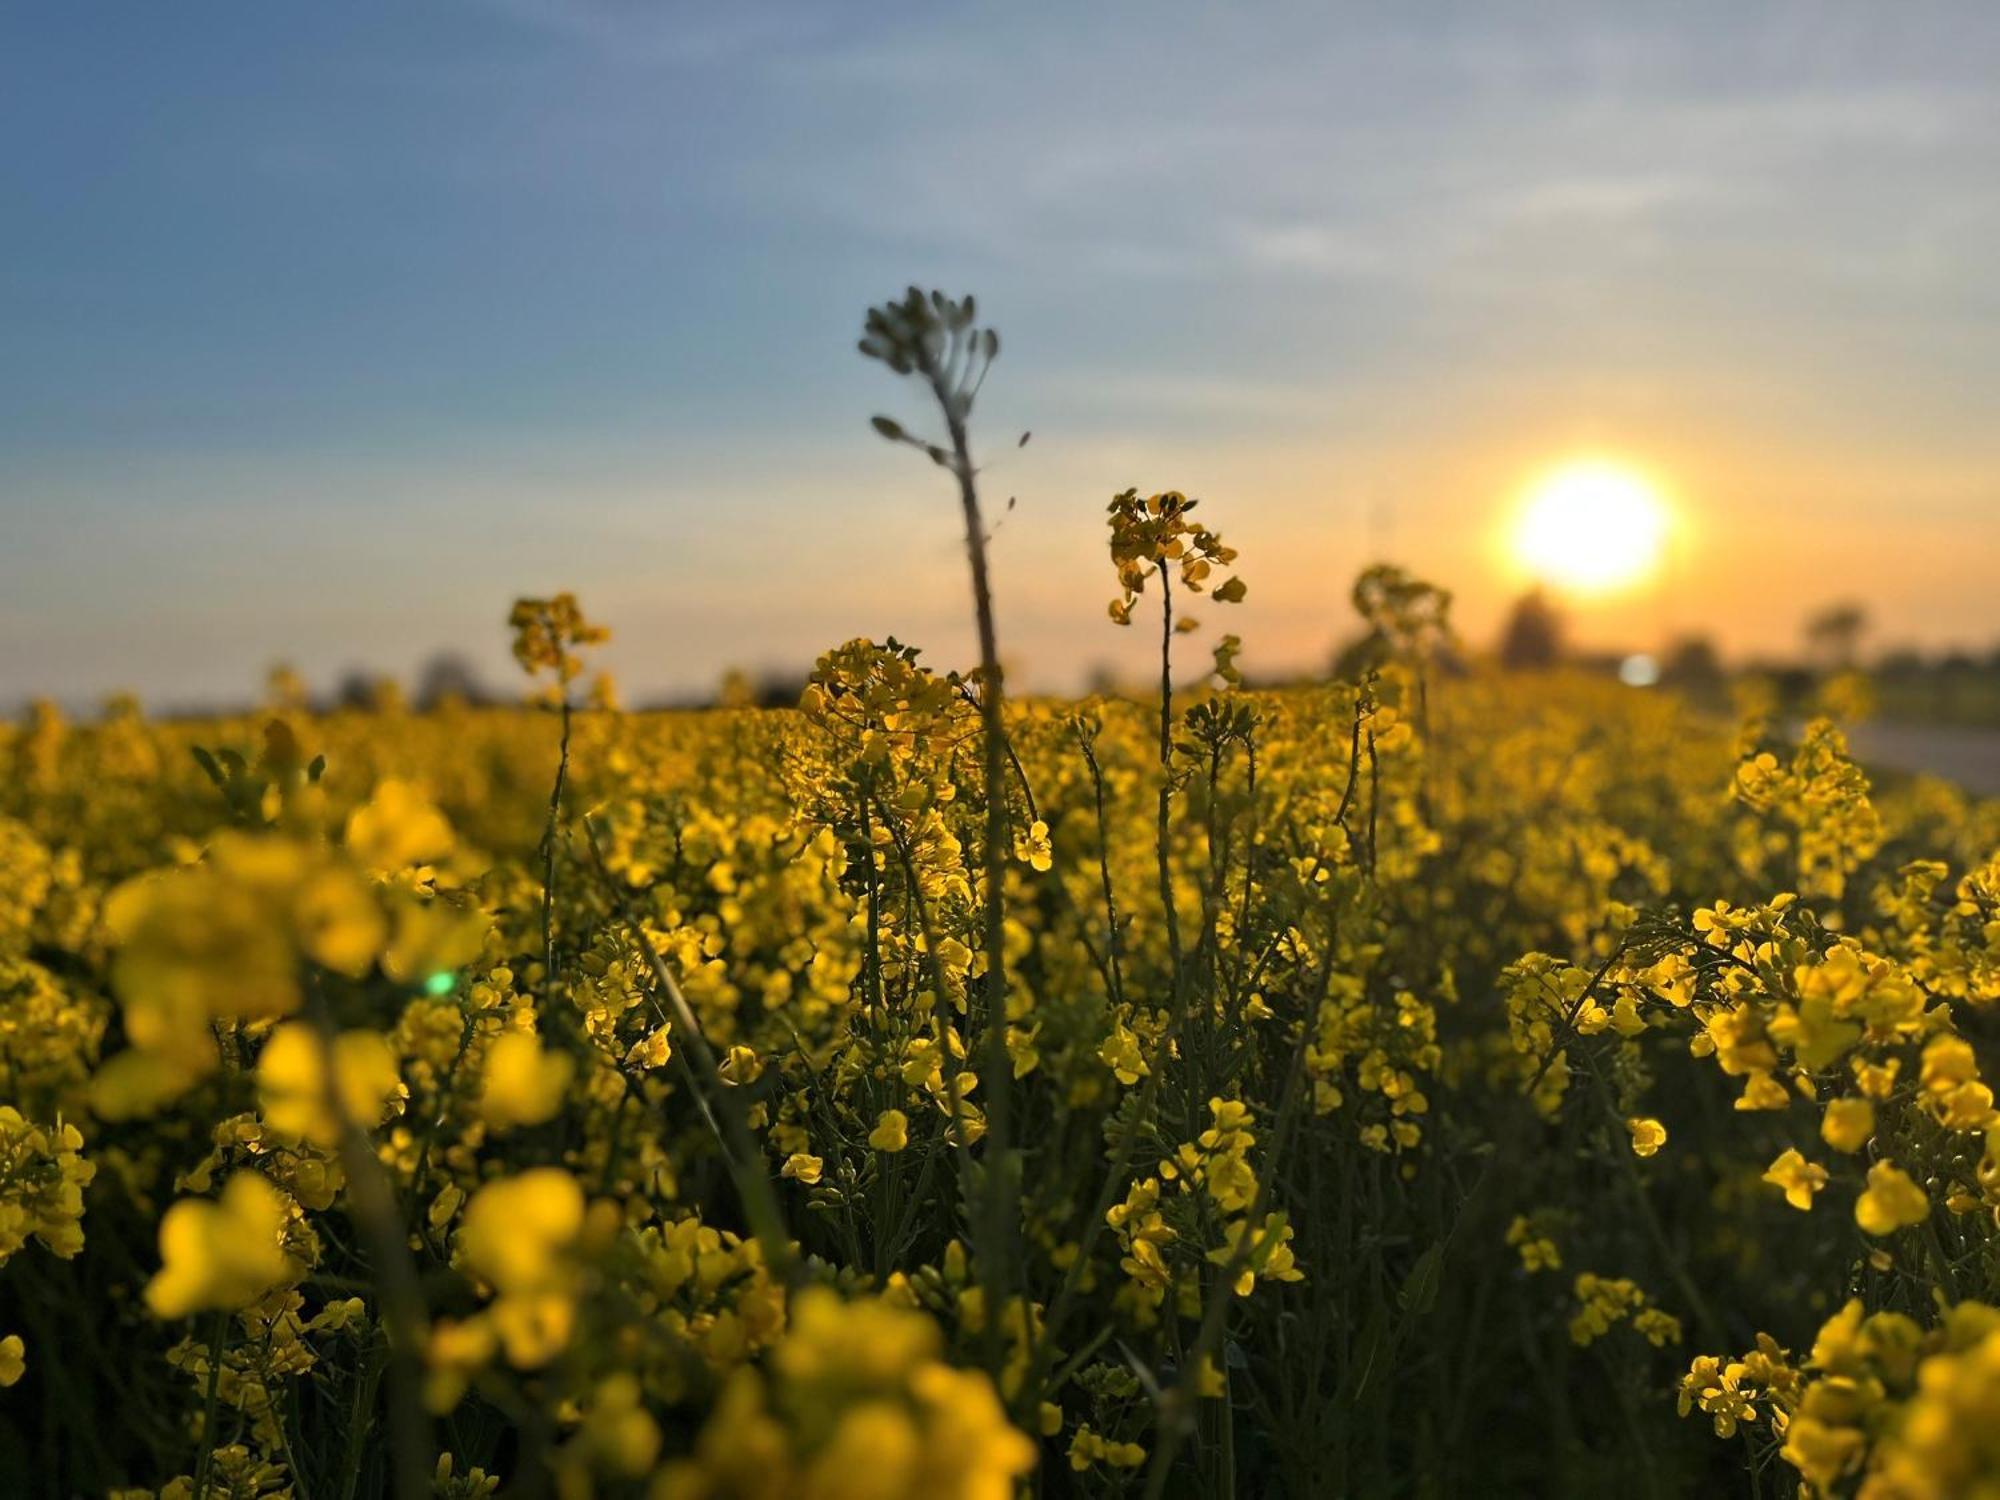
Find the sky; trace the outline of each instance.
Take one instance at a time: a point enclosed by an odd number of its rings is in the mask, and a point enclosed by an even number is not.
[[[568,587],[615,633],[604,659],[632,696],[705,690],[728,668],[795,670],[851,635],[899,636],[942,667],[972,657],[962,531],[943,475],[868,429],[878,411],[920,426],[923,402],[853,348],[865,309],[915,282],[975,293],[1004,344],[974,421],[994,531],[1002,649],[1022,681],[1054,689],[1144,661],[1145,640],[1111,625],[1103,507],[1123,487],[1185,490],[1241,556],[1249,601],[1210,620],[1242,634],[1251,671],[1311,667],[1352,630],[1345,592],[1362,565],[1389,557],[1454,589],[1465,634],[1486,639],[1523,580],[1501,537],[1525,484],[1575,454],[1609,455],[1656,478],[1676,516],[1667,559],[1645,586],[1570,608],[1580,642],[1637,649],[1700,630],[1734,654],[1792,650],[1811,610],[1850,597],[1868,607],[1876,645],[1991,647],[2000,622],[2000,7],[1984,4],[1026,4],[355,0],[320,6],[0,3],[0,576],[0,706],[37,691],[80,703],[126,688],[157,704],[250,694],[280,658],[324,686],[352,667],[403,674],[446,647],[505,682],[510,600]]]

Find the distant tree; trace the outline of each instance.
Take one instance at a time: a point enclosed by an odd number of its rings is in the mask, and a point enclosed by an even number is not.
[[[756,706],[767,708],[792,708],[797,706],[809,680],[805,675],[795,676],[782,671],[768,672],[759,679],[756,691]]]
[[[1804,629],[1809,653],[1828,670],[1843,671],[1851,669],[1855,663],[1861,638],[1866,630],[1867,616],[1864,608],[1855,602],[1840,602],[1825,608],[1808,617]]]
[[[1710,637],[1693,635],[1678,639],[1667,651],[1661,670],[1661,679],[1664,684],[1689,692],[1704,693],[1719,687],[1725,676],[1717,649]]]
[[[1379,632],[1371,629],[1360,632],[1335,648],[1331,662],[1331,676],[1340,681],[1357,681],[1368,671],[1379,667],[1389,659],[1388,643]]]
[[[1517,600],[1502,630],[1498,651],[1502,665],[1512,670],[1545,670],[1559,663],[1564,653],[1564,627],[1561,614],[1538,586],[1530,590]]]
[[[1886,652],[1877,659],[1872,670],[1877,677],[1887,680],[1910,680],[1921,678],[1928,671],[1928,664],[1921,652],[1913,648],[1903,647]]]
[[[405,695],[399,682],[391,675],[373,673],[361,668],[351,668],[343,674],[335,691],[333,704],[335,708],[372,713],[389,713],[401,711],[405,706]]]
[[[365,711],[373,709],[375,694],[375,677],[363,668],[350,668],[341,676],[334,693],[334,706],[341,709]]]
[[[415,702],[420,712],[431,712],[448,703],[478,706],[492,702],[491,695],[469,659],[460,653],[444,651],[432,655],[419,670]]]
[[[1111,663],[1100,661],[1090,666],[1086,674],[1084,695],[1108,697],[1118,695],[1123,690],[1123,683],[1116,667]]]

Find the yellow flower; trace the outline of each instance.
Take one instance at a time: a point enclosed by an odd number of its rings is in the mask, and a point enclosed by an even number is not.
[[[1828,1176],[1826,1168],[1808,1161],[1797,1149],[1786,1149],[1763,1175],[1763,1181],[1781,1189],[1790,1205],[1801,1211],[1810,1210],[1815,1194],[1825,1186]]]
[[[1892,1058],[1881,1064],[1871,1064],[1856,1056],[1850,1061],[1858,1086],[1864,1095],[1873,1100],[1887,1100],[1892,1093],[1901,1064],[1900,1059]]]
[[[451,1221],[465,1201],[464,1191],[454,1183],[446,1185],[434,1198],[427,1211],[426,1218],[432,1230],[440,1230]]]
[[[392,978],[404,982],[429,980],[432,976],[456,970],[479,956],[491,923],[485,913],[476,906],[462,905],[444,898],[424,899],[406,893],[395,905],[394,933],[382,960],[382,970]]]
[[[1156,570],[1163,578],[1176,571],[1182,588],[1196,594],[1203,593],[1214,567],[1235,562],[1236,550],[1223,544],[1219,535],[1187,517],[1199,502],[1173,490],[1141,499],[1134,489],[1115,496],[1109,506],[1110,553],[1123,594],[1110,604],[1110,616],[1117,624],[1130,624],[1132,606]],[[1213,596],[1222,603],[1241,602],[1247,586],[1234,577],[1213,587]],[[1177,622],[1178,629],[1192,628]]]
[[[1790,1102],[1790,1097],[1782,1085],[1777,1082],[1769,1071],[1753,1071],[1746,1082],[1743,1092],[1733,1107],[1740,1111],[1777,1110],[1784,1109]]]
[[[1868,1234],[1880,1236],[1924,1222],[1929,1213],[1929,1202],[1923,1190],[1902,1170],[1887,1162],[1880,1162],[1871,1167],[1868,1174],[1868,1186],[1857,1201],[1855,1212],[1856,1223]]]
[[[1780,1454],[1812,1485],[1814,1493],[1826,1493],[1855,1463],[1865,1449],[1867,1439],[1861,1430],[1823,1421],[1813,1415],[1802,1413],[1784,1427],[1785,1442]]]
[[[24,1340],[18,1335],[9,1335],[0,1339],[0,1388],[13,1387],[22,1377],[26,1368]]]
[[[1507,1244],[1516,1248],[1524,1269],[1530,1272],[1560,1269],[1562,1264],[1559,1248],[1553,1238],[1546,1233],[1538,1230],[1527,1216],[1516,1215],[1510,1224],[1505,1236]]]
[[[1774,1040],[1792,1048],[1801,1066],[1811,1070],[1824,1069],[1846,1053],[1860,1037],[1863,1030],[1859,1023],[1844,1017],[1840,1009],[1839,993],[1830,982],[1812,983],[1808,981],[1835,968],[1830,964],[1817,968],[1800,967],[1801,1003],[1796,1010],[1786,1007],[1772,1020],[1769,1030]]]
[[[825,1448],[811,1461],[803,1493],[836,1497],[840,1500],[895,1500],[912,1492],[921,1458],[922,1439],[910,1414],[898,1403],[881,1399],[859,1401],[842,1414]]]
[[[568,683],[582,671],[582,662],[575,656],[572,648],[600,643],[609,638],[610,630],[587,622],[573,593],[563,591],[548,599],[520,598],[510,611],[509,624],[515,632],[514,655],[530,675],[546,667],[554,670],[560,682]]]
[[[96,1166],[82,1157],[83,1137],[76,1127],[65,1123],[48,1128],[29,1121],[13,1105],[0,1105],[0,1188],[0,1265],[33,1237],[59,1258],[72,1259],[84,1249],[84,1190],[95,1177]]]
[[[1657,1308],[1649,1307],[1633,1315],[1632,1326],[1656,1348],[1664,1347],[1670,1343],[1679,1343],[1682,1337],[1682,1329],[1679,1319]]]
[[[668,1469],[663,1497],[813,1496],[831,1500],[915,1500],[932,1496],[974,1500],[1005,1500],[1034,1463],[1036,1450],[1027,1437],[1010,1426],[991,1379],[983,1372],[955,1369],[940,1359],[943,1340],[929,1317],[878,1298],[846,1302],[828,1288],[811,1286],[792,1298],[789,1327],[763,1372],[745,1369],[725,1387],[689,1462]]]
[[[559,1168],[541,1167],[486,1185],[467,1204],[458,1241],[468,1267],[492,1286],[497,1295],[485,1314],[485,1324],[515,1366],[530,1369],[547,1363],[567,1345],[575,1320],[575,1266],[570,1252],[585,1226],[585,1196],[575,1179]],[[471,1340],[467,1347],[476,1349],[479,1335],[468,1331],[452,1348]],[[452,1364],[434,1349],[434,1363]]]
[[[1979,1496],[1991,1490],[1995,1456],[1995,1413],[2000,1410],[2000,1334],[1989,1325],[1984,1333],[1953,1331],[1949,1347],[1924,1359],[1917,1374],[1916,1389],[1899,1422],[1886,1431],[1874,1459],[1872,1480],[1885,1496]],[[1947,1319],[1954,1321],[1965,1311],[1991,1316],[1991,1309],[1962,1303]]]
[[[718,1070],[723,1079],[729,1084],[741,1086],[754,1082],[763,1074],[763,1064],[755,1049],[746,1045],[738,1044],[730,1047],[721,1061]]]
[[[353,811],[346,825],[345,845],[356,858],[374,869],[393,872],[440,859],[451,851],[454,841],[449,822],[420,790],[407,782],[388,778],[377,785],[369,802]]]
[[[1821,1138],[1835,1150],[1848,1154],[1858,1151],[1875,1132],[1875,1112],[1873,1104],[1868,1099],[1851,1097],[1833,1100],[1827,1106],[1821,1127]]]
[[[1101,1463],[1116,1468],[1135,1469],[1146,1463],[1147,1451],[1137,1443],[1110,1440],[1095,1432],[1088,1424],[1080,1425],[1067,1453],[1072,1470],[1083,1472]]]
[[[343,1121],[365,1131],[380,1124],[394,1102],[406,1096],[393,1050],[379,1033],[358,1029],[343,1033],[332,1042],[337,1095],[329,1099],[325,1074],[327,1046],[317,1028],[306,1022],[286,1022],[271,1033],[259,1057],[256,1071],[261,1113],[273,1129],[329,1148],[339,1142]]]
[[[599,1381],[577,1437],[566,1447],[558,1464],[566,1470],[569,1463],[578,1463],[580,1470],[592,1460],[616,1474],[635,1477],[645,1474],[656,1461],[663,1435],[643,1403],[640,1383],[631,1373],[617,1372]]]
[[[1580,1307],[1570,1321],[1569,1332],[1573,1342],[1580,1346],[1587,1346],[1610,1330],[1617,1322],[1646,1308],[1648,1303],[1644,1292],[1630,1278],[1608,1278],[1585,1272],[1576,1277],[1574,1288]]]
[[[1027,862],[1037,872],[1046,872],[1052,868],[1052,845],[1048,825],[1044,820],[1036,819],[1025,832],[1016,836],[1016,855]]]
[[[330,865],[304,880],[292,904],[292,918],[302,950],[317,963],[353,978],[363,977],[374,965],[388,936],[387,921],[373,891],[356,871],[344,865]]]
[[[494,1129],[536,1125],[548,1121],[559,1111],[575,1072],[575,1060],[565,1053],[544,1050],[533,1033],[508,1030],[494,1041],[486,1055],[480,1104],[481,1117]]]
[[[1972,1048],[1962,1037],[1942,1035],[1931,1040],[1924,1049],[1921,1060],[1920,1085],[1925,1092],[1936,1095],[1949,1094],[1963,1084],[1976,1080],[1978,1076],[1977,1061]]]
[[[908,1121],[904,1111],[889,1109],[882,1112],[868,1138],[868,1144],[878,1151],[893,1153],[903,1151],[908,1146]]]
[[[163,1266],[144,1289],[147,1303],[156,1316],[169,1320],[207,1309],[237,1309],[257,1300],[274,1286],[298,1274],[301,1267],[285,1252],[284,1233],[290,1210],[284,1194],[256,1172],[239,1171],[228,1180],[218,1202],[187,1199],[170,1206],[159,1227],[159,1242]]]
[[[823,1161],[819,1157],[804,1153],[793,1153],[786,1161],[781,1171],[783,1177],[795,1179],[805,1185],[815,1185],[821,1180]]]
[[[1636,1117],[1625,1120],[1626,1126],[1631,1136],[1631,1146],[1634,1154],[1643,1158],[1654,1156],[1669,1137],[1666,1128],[1657,1119]]]
[[[537,1168],[488,1184],[476,1193],[466,1209],[459,1240],[471,1267],[502,1292],[545,1284],[557,1271],[560,1252],[578,1237],[583,1225],[585,1204],[582,1189],[570,1174],[556,1167]]]
[[[424,1353],[427,1370],[425,1385],[425,1403],[434,1413],[448,1412],[462,1398],[470,1375],[481,1369],[493,1359],[497,1341],[492,1325],[482,1317],[461,1322],[441,1318],[433,1325]]]
[[[147,1112],[186,1090],[217,1066],[214,1020],[275,1018],[295,1011],[300,999],[294,903],[313,866],[312,852],[291,840],[227,832],[214,839],[204,863],[138,877],[114,890],[104,905],[103,924],[116,949],[110,976],[124,1008],[126,1034],[133,1048],[107,1064],[96,1086],[99,1111],[121,1117]],[[338,957],[345,939],[330,944]]]

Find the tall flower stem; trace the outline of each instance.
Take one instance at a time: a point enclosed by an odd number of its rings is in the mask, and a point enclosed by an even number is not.
[[[226,1311],[218,1310],[211,1314],[207,1353],[208,1365],[199,1451],[194,1478],[194,1500],[207,1500],[211,1487],[211,1474],[218,1408],[220,1366],[224,1347],[229,1315]]]
[[[421,1393],[421,1364],[429,1333],[429,1316],[420,1278],[394,1188],[362,1121],[352,1118],[340,1088],[332,1012],[316,981],[310,991],[308,1014],[319,1043],[323,1105],[337,1127],[337,1156],[347,1181],[347,1205],[369,1254],[370,1274],[389,1341],[387,1374],[390,1388],[389,1431],[393,1492],[401,1500],[412,1500],[428,1492],[432,1434]]]
[[[1004,958],[1004,886],[1009,844],[1009,820],[1005,793],[1006,751],[1003,711],[1004,693],[984,529],[965,420],[943,384],[943,374],[934,372],[930,380],[946,416],[964,523],[980,651],[983,771],[986,794],[984,869],[984,938],[986,973],[980,1079],[988,1127],[987,1173],[981,1215],[983,1222],[982,1284],[987,1298],[989,1333],[997,1335],[1014,1216],[1011,1212],[1011,1062],[1006,1042],[1007,1016]]]
[[[561,690],[560,712],[561,722],[559,757],[551,792],[542,848],[544,885],[541,919],[541,930],[544,964],[541,988],[542,1000],[547,1003],[556,974],[554,928],[556,858],[562,802],[568,775],[572,740],[573,712],[568,689],[565,685]]]
[[[1004,944],[1005,875],[1011,849],[1005,777],[1008,754],[1004,720],[1004,689],[983,518],[968,431],[968,414],[999,347],[995,332],[974,326],[975,302],[911,288],[905,298],[869,311],[860,345],[863,354],[922,381],[939,407],[947,428],[947,444],[926,443],[889,418],[875,417],[873,426],[882,437],[918,448],[954,477],[964,525],[978,639],[985,808],[983,866],[983,938],[985,978],[979,1024],[977,1069],[986,1117],[986,1152],[976,1202],[968,1203],[980,1282],[986,1305],[986,1354],[997,1375],[1008,1269],[1017,1265],[1017,1171],[1012,1148],[1013,1123]]]

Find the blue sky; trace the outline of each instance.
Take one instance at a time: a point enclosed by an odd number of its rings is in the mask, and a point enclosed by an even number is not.
[[[1382,551],[1456,586],[1476,635],[1512,591],[1493,532],[1526,477],[1578,450],[1620,454],[1663,478],[1685,521],[1671,568],[1642,595],[1579,613],[1584,638],[1648,645],[1665,630],[1707,628],[1738,651],[1788,646],[1809,608],[1847,594],[1869,603],[1882,641],[1991,643],[2000,523],[2000,8],[1920,5],[695,5],[506,0],[172,6],[67,2],[0,6],[0,523],[0,704],[34,690],[81,700],[126,685],[156,701],[248,691],[279,656],[324,683],[349,664],[405,672],[437,646],[463,647],[502,678],[510,598],[570,586],[617,632],[610,664],[635,692],[705,687],[727,666],[795,665],[850,634],[899,634],[954,662],[969,646],[955,514],[933,471],[868,434],[868,415],[921,409],[852,351],[862,310],[911,281],[977,291],[1007,342],[982,404],[993,498],[1020,497],[996,538],[1004,639],[1030,680],[1059,686],[1141,649],[1103,621],[1102,504],[1123,486],[1188,489],[1242,552],[1252,600],[1234,619],[1254,668],[1315,661],[1342,631],[1345,582]]]

